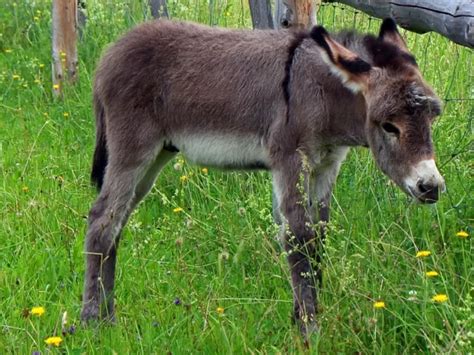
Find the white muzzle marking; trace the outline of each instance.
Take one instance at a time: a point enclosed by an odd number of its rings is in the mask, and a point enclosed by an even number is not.
[[[445,183],[443,178],[439,172],[433,159],[427,159],[419,162],[413,166],[409,175],[404,179],[404,183],[405,187],[413,196],[413,197],[417,197],[418,189],[418,185],[421,183],[425,185],[438,186],[440,192],[445,192]]]

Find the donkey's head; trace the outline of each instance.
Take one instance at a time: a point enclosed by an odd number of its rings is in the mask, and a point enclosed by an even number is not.
[[[380,169],[408,194],[422,202],[433,203],[437,201],[439,192],[445,189],[444,181],[437,169],[434,160],[434,152],[431,133],[432,122],[441,112],[441,102],[430,87],[423,79],[414,58],[409,52],[392,19],[386,19],[383,23],[378,37],[365,36],[363,42],[370,64],[351,51],[335,41],[322,27],[315,27],[310,34],[319,46],[323,57],[333,73],[337,75],[345,86],[353,91],[362,93],[366,100],[367,114],[365,129],[368,144]]]

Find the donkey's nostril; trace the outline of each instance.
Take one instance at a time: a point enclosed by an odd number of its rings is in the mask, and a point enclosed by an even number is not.
[[[418,188],[421,193],[425,193],[433,188],[432,187],[432,186],[428,184],[423,184],[422,182],[418,182],[417,185]]]
[[[417,186],[421,194],[421,199],[425,202],[432,203],[437,201],[438,200],[439,188],[437,185],[427,184],[421,183],[423,182],[418,182]]]

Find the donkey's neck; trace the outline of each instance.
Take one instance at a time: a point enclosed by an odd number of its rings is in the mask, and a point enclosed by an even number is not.
[[[334,99],[335,100],[331,109],[332,117],[327,128],[331,134],[330,136],[334,142],[351,146],[368,146],[368,142],[365,128],[367,116],[366,105],[365,100],[361,94],[355,95],[347,90]],[[350,31],[343,31],[334,35],[335,39],[367,62],[372,64],[372,58],[367,49],[364,43],[365,35]]]

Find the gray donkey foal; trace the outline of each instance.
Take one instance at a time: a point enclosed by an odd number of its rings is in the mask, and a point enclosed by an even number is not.
[[[278,218],[283,222],[294,295],[294,318],[305,335],[316,326],[318,270],[323,231],[313,228],[320,221],[327,222],[331,188],[350,146],[366,146],[370,148],[379,167],[405,192],[422,202],[436,202],[439,190],[444,190],[444,182],[435,165],[431,134],[431,122],[440,112],[440,101],[423,79],[413,57],[408,51],[393,21],[389,19],[383,22],[378,36],[341,33],[332,38],[321,26],[308,32],[227,30],[186,23],[160,21],[139,25],[107,50],[97,69],[94,90],[94,101],[97,124],[96,146],[92,176],[100,189],[100,195],[91,210],[85,248],[87,262],[83,300],[82,319],[114,318],[113,292],[117,249],[121,230],[133,210],[149,191],[162,167],[180,151],[194,163],[222,168],[239,169],[263,168],[272,171]]]

